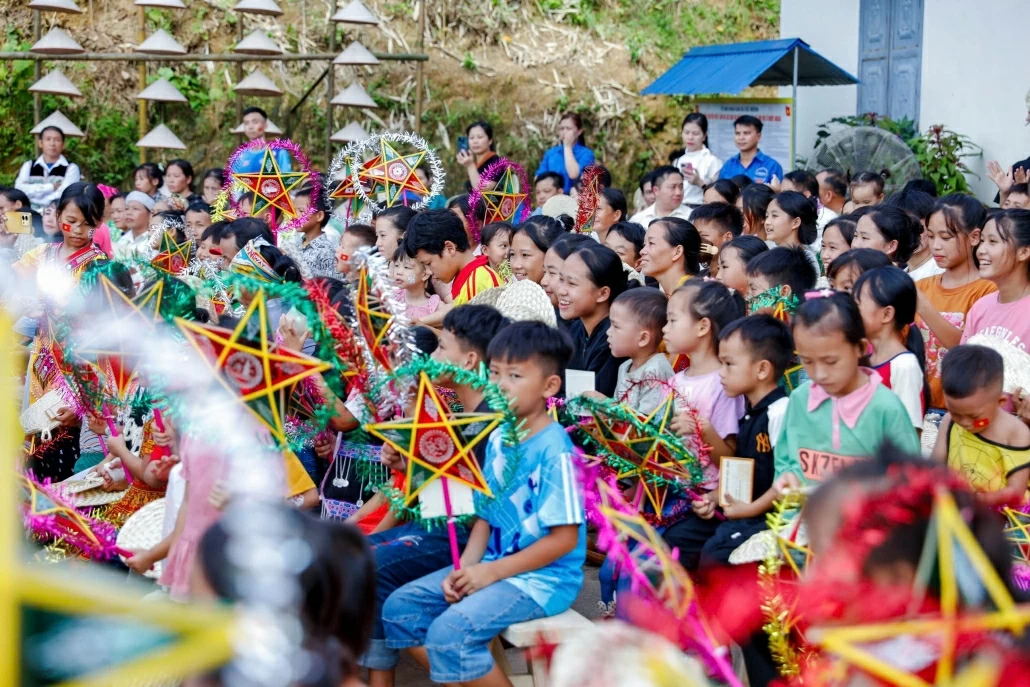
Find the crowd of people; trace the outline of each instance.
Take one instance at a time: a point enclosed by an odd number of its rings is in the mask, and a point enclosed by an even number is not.
[[[43,155],[25,164],[14,188],[0,190],[0,208],[39,213],[38,228],[28,235],[0,231],[0,247],[16,290],[58,264],[80,280],[106,262],[123,264],[119,286],[129,299],[143,292],[163,234],[192,244],[197,260],[224,275],[243,275],[268,289],[266,332],[245,330],[246,339],[274,338],[284,349],[316,355],[320,343],[276,289],[295,283],[343,314],[367,284],[366,255],[385,261],[391,294],[403,307],[419,355],[475,375],[475,383],[455,373],[433,380],[457,410],[493,413],[484,384],[491,383],[506,398],[519,431],[516,448],[498,430],[469,449],[498,498],[452,528],[428,526],[386,497],[388,485],[404,490],[413,456],[363,434],[362,427],[423,411],[397,406],[384,414],[368,388],[344,396],[317,382],[329,423],[295,453],[284,451],[283,491],[292,505],[312,552],[301,573],[304,644],[327,658],[324,674],[304,684],[358,685],[392,686],[400,654],[407,651],[438,684],[510,685],[490,646],[505,627],[566,612],[581,592],[588,558],[598,563],[603,614],[671,637],[630,602],[641,586],[630,565],[588,537],[592,485],[583,479],[582,413],[570,422],[559,411],[563,405],[591,409],[594,423],[617,402],[688,458],[650,467],[663,478],[658,499],[635,471],[621,471],[613,484],[655,530],[677,566],[699,584],[739,583],[734,611],[708,619],[741,658],[737,671],[755,686],[792,678],[755,596],[755,560],[740,564],[734,553],[765,533],[781,498],[808,497],[801,514],[812,559],[801,573],[800,626],[904,619],[923,601],[925,560],[936,559],[932,524],[942,493],[953,499],[990,561],[990,570],[1016,600],[1023,598],[1002,533],[1005,512],[1025,512],[1030,474],[1030,356],[1030,196],[1023,171],[990,166],[1000,196],[988,203],[964,193],[939,196],[932,181],[915,180],[888,196],[881,170],[784,170],[761,150],[762,121],[745,115],[734,123],[738,154],[723,162],[708,149],[706,116],[691,112],[681,124],[683,146],[629,189],[612,188],[610,173],[585,144],[582,119],[572,112],[559,119],[559,143],[545,152],[522,202],[534,208],[524,221],[492,221],[485,202],[470,205],[470,191],[490,187],[483,174],[500,159],[489,122],[471,123],[456,156],[468,177],[450,183],[459,194],[416,210],[404,203],[345,220],[310,183],[290,194],[305,223],[277,236],[264,217],[249,217],[254,197],[240,194],[238,218],[211,218],[224,182],[220,169],[198,177],[186,159],[138,166],[131,191],[89,184],[63,155],[63,133],[52,126],[39,134]],[[53,438],[27,437],[24,470],[53,484],[95,473],[109,492],[126,491],[134,509],[177,490],[182,494],[159,544],[128,557],[123,566],[139,576],[164,562],[159,584],[175,600],[234,597],[226,571],[227,533],[220,516],[234,496],[216,438],[196,435],[189,425],[131,408],[116,418],[116,433],[96,413],[57,403]],[[22,309],[15,327],[29,353],[24,407],[45,398],[59,382],[54,309],[36,304]],[[962,666],[986,650],[997,652],[1000,674],[1026,664],[1020,634],[1025,622],[953,647]],[[913,658],[900,640],[879,646],[880,659],[906,673],[932,675],[944,653],[939,647]],[[198,307],[191,317],[233,329],[258,296],[253,287],[236,287],[238,311]],[[726,493],[719,469],[727,459],[751,461],[751,478],[743,495]],[[993,612],[997,602],[980,590],[962,595],[960,614]],[[251,108],[244,119],[249,139],[263,141],[265,114]],[[825,684],[864,684],[862,665]],[[373,475],[352,465],[369,446],[375,455]],[[868,609],[869,594],[884,594],[884,608]],[[680,463],[700,466],[689,480]],[[956,575],[972,580],[968,562]],[[254,154],[237,164],[260,165]]]

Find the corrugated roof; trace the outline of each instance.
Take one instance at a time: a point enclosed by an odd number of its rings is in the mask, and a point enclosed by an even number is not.
[[[800,48],[798,59],[798,86],[825,86],[858,84],[858,79],[812,50],[810,46],[799,38],[696,47],[687,52],[682,59],[641,92],[645,95],[737,94],[750,86],[790,86],[793,78],[793,51],[796,46]]]

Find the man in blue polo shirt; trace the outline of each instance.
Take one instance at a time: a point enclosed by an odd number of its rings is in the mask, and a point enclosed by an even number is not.
[[[758,147],[760,142],[763,125],[759,119],[750,115],[743,115],[734,121],[734,142],[740,152],[724,163],[720,172],[720,178],[728,179],[738,175],[745,175],[757,183],[770,183],[774,178],[783,181],[783,169],[777,161],[761,152]]]

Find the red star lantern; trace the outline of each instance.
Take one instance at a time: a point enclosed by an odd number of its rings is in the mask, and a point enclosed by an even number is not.
[[[299,216],[289,193],[308,179],[309,173],[305,171],[295,172],[281,172],[272,149],[265,147],[260,171],[256,173],[232,173],[232,178],[248,190],[253,192],[255,196],[251,214],[256,217],[270,208],[278,210],[286,218],[292,220]]]
[[[191,241],[187,240],[180,244],[176,242],[172,232],[166,231],[162,234],[159,251],[151,261],[151,265],[157,270],[174,276],[179,274],[188,266],[193,245]]]

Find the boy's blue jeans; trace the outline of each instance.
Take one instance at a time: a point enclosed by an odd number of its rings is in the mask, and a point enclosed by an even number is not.
[[[392,670],[397,666],[399,650],[387,648],[382,618],[383,607],[388,597],[395,591],[406,584],[451,564],[450,546],[446,527],[438,527],[428,531],[411,522],[386,531],[369,536],[376,564],[376,599],[375,622],[369,646],[366,652],[359,660],[360,665],[373,670]],[[459,550],[463,550],[468,538],[469,529],[457,527]]]
[[[493,638],[510,625],[543,617],[547,614],[531,597],[509,582],[502,580],[471,594],[454,604],[447,603],[443,595],[442,582],[453,570],[452,565],[408,584],[390,595],[383,609],[383,622],[386,632],[386,643],[392,650],[423,646],[427,649],[430,666],[430,677],[434,682],[445,683],[473,681],[486,675],[494,668],[494,660],[488,647]]]

